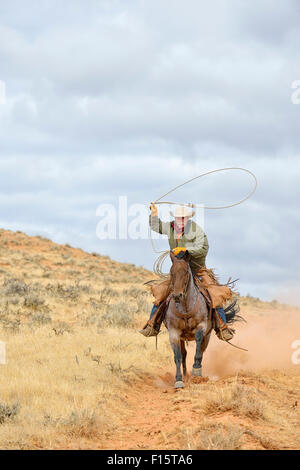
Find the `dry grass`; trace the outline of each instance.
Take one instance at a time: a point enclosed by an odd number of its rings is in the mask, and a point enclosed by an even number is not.
[[[226,387],[216,387],[209,398],[207,399],[204,410],[208,414],[224,413],[229,411],[238,416],[243,416],[255,419],[268,419],[267,407],[266,402],[262,400],[256,389],[235,383],[229,385]]]
[[[81,250],[56,244],[42,237],[29,237],[22,233],[0,230],[0,340],[6,343],[7,365],[0,365],[0,449],[104,448],[122,445],[122,435],[126,435],[127,446],[131,435],[134,443],[145,433],[144,445],[177,448],[214,449],[275,448],[288,442],[295,447],[290,428],[298,423],[299,415],[298,408],[288,408],[298,399],[296,381],[276,371],[263,375],[246,373],[235,379],[219,383],[207,382],[189,385],[180,395],[164,395],[154,380],[149,389],[149,397],[144,396],[147,378],[157,377],[158,371],[174,370],[173,359],[166,332],[159,336],[159,350],[155,351],[154,340],[144,338],[136,331],[145,323],[153,300],[142,284],[152,278],[153,274],[132,265],[122,265],[96,253],[88,254]],[[143,401],[167,413],[163,423],[167,426],[172,418],[175,424],[161,431],[162,441],[151,441],[145,429],[145,405]],[[155,437],[161,424],[155,413],[148,423]],[[261,314],[263,304],[250,298],[241,300]],[[277,442],[277,433],[280,428],[287,441]],[[270,311],[277,310],[278,304],[268,305]],[[273,432],[274,439],[268,437],[269,432]],[[113,443],[115,436],[121,437]],[[134,396],[136,388],[140,391]]]
[[[153,344],[141,339],[135,329],[144,322],[149,309],[150,296],[141,284],[150,277],[144,269],[136,269],[131,265],[121,265],[94,253],[89,255],[81,250],[55,244],[42,237],[29,237],[19,232],[1,231],[0,260],[0,337],[6,344],[7,365],[1,366],[0,385],[1,400],[0,407],[0,448],[53,448],[70,445],[78,439],[105,439],[106,433],[113,430],[126,411],[122,397],[129,382],[136,379],[140,373],[153,370],[151,355]],[[162,363],[168,357],[166,352],[158,357]],[[108,280],[111,275],[114,279],[114,288]],[[69,275],[71,265],[73,277]]]
[[[241,439],[244,433],[243,429],[237,425],[216,425],[212,423],[205,423],[195,429],[185,429],[182,434],[182,447],[194,450],[237,450],[241,448]]]
[[[152,359],[153,345],[141,340],[136,332],[124,329],[106,328],[100,331],[92,327],[75,327],[73,333],[55,334],[50,326],[45,325],[34,329],[23,326],[17,335],[2,331],[1,338],[6,343],[7,353],[7,364],[1,368],[0,385],[2,401],[7,404],[19,403],[19,411],[12,422],[1,421],[1,416],[9,413],[0,407],[0,448],[18,448],[20,440],[24,439],[23,432],[27,430],[26,442],[28,447],[35,446],[34,442],[37,438],[43,447],[55,448],[64,436],[67,446],[70,439],[83,437],[104,439],[107,431],[113,431],[118,422],[126,413],[123,397],[129,383],[137,379],[140,374],[152,373],[159,362],[168,364],[169,355],[167,350],[161,351],[154,364]]]

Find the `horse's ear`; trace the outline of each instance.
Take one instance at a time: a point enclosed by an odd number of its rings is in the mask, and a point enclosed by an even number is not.
[[[176,257],[172,250],[170,252],[170,256],[172,263],[175,261]]]
[[[184,255],[184,259],[187,261],[189,261],[190,257],[190,254],[188,250],[186,250]]]

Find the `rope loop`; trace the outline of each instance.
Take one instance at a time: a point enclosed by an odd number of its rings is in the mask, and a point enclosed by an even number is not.
[[[240,167],[231,167],[229,168],[223,168],[210,171],[199,175],[173,188],[169,191],[163,195],[158,198],[154,203],[155,205],[160,204],[180,205],[195,208],[199,207],[210,210],[216,210],[230,208],[241,204],[247,200],[253,195],[257,188],[257,183],[258,185],[257,179],[254,173],[247,169]],[[181,204],[169,201],[160,201],[162,199],[176,190],[190,183],[195,180],[208,175],[219,172],[228,171],[234,170],[243,171],[249,174],[253,177],[255,183],[252,191],[244,198],[232,204],[223,206],[207,206],[199,205],[191,203],[185,203]]]
[[[183,183],[173,188],[169,191],[158,198],[154,203],[155,205],[164,204],[175,205],[179,205],[194,208],[198,207],[202,209],[215,210],[225,209],[233,207],[241,204],[250,198],[256,191],[258,182],[256,177],[254,173],[247,169],[240,167],[231,167],[229,168],[223,168],[210,171],[199,175],[195,177],[190,179]],[[202,177],[215,173],[226,171],[231,171],[233,170],[243,171],[251,175],[254,180],[254,186],[253,188],[246,197],[232,204],[221,206],[211,206],[199,205],[192,203],[177,203],[170,201],[160,201],[168,195],[172,193],[176,190]],[[158,258],[155,262],[153,268],[154,273],[155,273],[161,277],[166,278],[168,274],[162,272],[162,266],[166,259],[169,254],[169,250],[157,251],[154,245],[151,228],[150,229],[150,236],[152,247],[154,252],[160,254]]]

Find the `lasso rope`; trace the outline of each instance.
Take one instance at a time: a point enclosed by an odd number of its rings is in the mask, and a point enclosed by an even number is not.
[[[257,186],[257,179],[255,175],[251,171],[244,168],[234,167],[230,168],[224,168],[210,171],[197,176],[173,188],[169,191],[157,199],[154,203],[156,205],[161,204],[165,204],[187,206],[193,208],[199,207],[211,210],[225,209],[233,207],[243,203],[247,200],[253,195],[256,190]],[[228,170],[238,170],[246,172],[251,175],[254,179],[255,183],[253,190],[244,198],[237,202],[229,205],[212,207],[194,204],[192,203],[185,204],[181,204],[173,202],[165,201],[160,201],[165,197],[176,190],[193,181],[207,175]],[[154,273],[163,278],[169,278],[169,273],[163,273],[162,266],[166,259],[169,255],[169,250],[157,251],[155,248],[152,237],[152,231],[150,228],[150,237],[153,250],[160,255],[155,262],[153,268]],[[225,341],[230,345],[236,348],[245,351],[249,351],[246,349],[238,346],[228,341]],[[157,335],[156,337],[156,350],[157,348]]]
[[[233,207],[241,204],[247,200],[253,195],[256,190],[257,186],[257,179],[255,175],[250,170],[240,167],[231,167],[229,168],[225,168],[213,170],[199,175],[175,187],[155,200],[154,204],[157,205],[161,204],[178,205],[194,208],[198,207],[202,209],[214,210],[225,209]],[[252,176],[255,182],[254,187],[250,193],[244,198],[235,203],[223,206],[207,206],[199,205],[192,203],[188,203],[184,204],[176,203],[172,201],[160,201],[162,199],[176,190],[202,177],[215,173],[225,171],[231,171],[233,170],[244,171]],[[165,250],[159,251],[155,248],[152,236],[152,231],[150,228],[150,237],[153,251],[160,255],[154,264],[153,269],[154,273],[160,277],[164,278],[168,277],[169,273],[163,273],[162,266],[166,259],[169,254],[169,250]]]
[[[230,208],[243,203],[253,195],[256,190],[257,186],[257,179],[255,175],[249,170],[244,168],[236,167],[229,168],[225,168],[213,170],[202,174],[195,177],[173,188],[169,191],[163,195],[158,198],[153,204],[166,204],[186,206],[194,208],[198,207],[213,210],[223,209]],[[243,171],[249,174],[254,178],[255,184],[253,190],[244,198],[235,203],[229,205],[221,206],[207,206],[199,205],[191,203],[183,204],[167,201],[160,201],[162,199],[176,190],[190,183],[195,180],[207,175],[223,171],[229,171],[234,170]]]
[[[159,253],[161,253],[160,255],[154,263],[153,268],[153,272],[162,278],[167,278],[169,277],[169,273],[163,273],[162,268],[163,265],[166,259],[169,255],[169,250],[165,250]],[[152,244],[154,251],[155,249],[152,238],[151,239]]]

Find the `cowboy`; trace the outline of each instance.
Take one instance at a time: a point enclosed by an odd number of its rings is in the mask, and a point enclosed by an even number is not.
[[[177,255],[181,251],[188,250],[190,257],[190,266],[194,276],[206,267],[205,262],[209,247],[207,237],[201,227],[195,223],[192,219],[195,213],[190,207],[182,206],[176,207],[174,215],[171,211],[171,216],[175,219],[171,222],[163,222],[158,216],[158,209],[152,202],[150,206],[151,213],[149,219],[149,224],[152,230],[168,236],[170,249]],[[216,333],[219,338],[228,342],[233,336],[233,332],[226,324],[226,318],[223,306],[215,308],[219,316],[219,328],[216,328]],[[147,325],[139,332],[145,336],[156,336],[159,332],[160,324],[155,324],[155,314],[160,306],[154,303]]]

